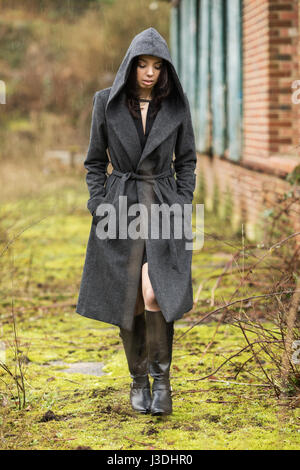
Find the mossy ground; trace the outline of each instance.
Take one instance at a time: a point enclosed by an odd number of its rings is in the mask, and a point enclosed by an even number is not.
[[[248,357],[246,352],[228,362],[221,370],[209,379],[198,380],[212,373],[228,357],[245,345],[241,332],[234,325],[220,325],[216,334],[216,321],[199,325],[188,332],[187,322],[212,309],[220,302],[229,300],[238,285],[243,266],[241,261],[237,261],[238,273],[233,284],[232,277],[223,277],[212,295],[212,291],[231,256],[240,246],[240,240],[230,238],[230,230],[220,224],[223,236],[227,230],[231,243],[225,244],[208,237],[203,250],[193,256],[193,278],[195,294],[202,283],[199,301],[192,312],[176,324],[173,356],[172,377],[174,412],[170,417],[157,417],[136,415],[129,406],[129,377],[124,353],[116,327],[81,317],[75,309],[90,224],[90,216],[86,209],[87,191],[82,178],[66,179],[63,185],[58,182],[41,192],[38,199],[33,195],[18,201],[12,201],[1,207],[1,270],[3,274],[0,287],[1,327],[0,341],[6,344],[6,360],[11,370],[15,371],[12,307],[17,321],[18,352],[22,359],[26,390],[26,407],[19,411],[11,394],[16,397],[16,391],[13,383],[4,371],[0,370],[1,414],[0,447],[4,449],[75,449],[79,446],[87,446],[94,449],[298,449],[300,444],[299,409],[283,406],[274,395],[273,389],[263,385],[263,377],[252,362],[235,378],[240,366]],[[105,374],[101,377],[65,373],[62,366],[49,364],[58,360],[66,363],[103,361]],[[218,221],[207,219],[206,231],[218,232]],[[239,291],[238,297],[260,292],[257,286],[250,293],[249,286]],[[52,419],[46,421],[44,414],[53,411]],[[212,346],[203,354],[211,340]]]

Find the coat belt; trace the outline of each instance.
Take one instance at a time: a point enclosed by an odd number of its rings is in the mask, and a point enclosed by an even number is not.
[[[157,183],[157,179],[169,177],[174,175],[175,171],[173,167],[161,173],[157,174],[148,175],[144,175],[129,171],[124,173],[117,170],[113,169],[111,174],[113,174],[121,178],[120,189],[115,197],[116,198],[119,196],[125,196],[125,184],[128,179],[142,180],[146,180],[153,184],[153,188],[156,195],[160,204],[164,204],[163,198],[161,192]],[[178,260],[177,251],[175,242],[174,237],[174,233],[172,224],[170,224],[170,233],[169,246],[171,258],[172,266],[175,269],[179,272],[181,272]],[[122,208],[123,199],[121,199],[121,204],[119,198],[119,210],[121,214]],[[117,227],[117,234],[118,232],[118,225]],[[165,213],[163,210],[163,216]]]

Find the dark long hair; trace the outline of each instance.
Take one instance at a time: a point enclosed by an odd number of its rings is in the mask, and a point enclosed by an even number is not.
[[[153,111],[151,116],[155,115],[158,111],[160,109],[162,100],[169,96],[173,95],[175,91],[175,87],[173,81],[171,72],[168,63],[162,58],[162,65],[158,80],[154,87],[152,91],[153,101]],[[139,98],[137,80],[137,67],[139,58],[137,55],[132,61],[131,68],[125,86],[126,99],[126,103],[130,112],[133,117],[138,118],[139,116]]]

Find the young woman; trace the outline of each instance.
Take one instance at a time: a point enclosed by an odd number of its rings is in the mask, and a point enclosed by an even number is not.
[[[170,380],[174,323],[193,307],[193,292],[191,274],[192,251],[190,247],[192,238],[191,219],[183,222],[182,211],[185,205],[191,209],[195,184],[196,151],[189,104],[171,59],[167,43],[153,27],[143,31],[133,38],[116,75],[112,87],[96,92],[94,96],[90,141],[84,165],[87,170],[86,180],[90,195],[87,206],[93,217],[87,248],[76,312],[84,316],[119,326],[130,373],[132,380],[130,398],[133,409],[141,413],[150,412],[155,415],[172,413],[172,404]],[[152,216],[151,210],[156,204],[161,208],[162,225]],[[175,222],[182,229],[180,238],[174,236]],[[140,229],[140,236],[130,236],[133,227]],[[106,171],[109,161],[114,169],[109,175]],[[163,222],[169,226],[168,237],[163,230]],[[138,217],[135,211],[137,205],[143,206]],[[170,211],[171,206],[179,208],[179,212]],[[148,373],[153,379],[151,391]]]

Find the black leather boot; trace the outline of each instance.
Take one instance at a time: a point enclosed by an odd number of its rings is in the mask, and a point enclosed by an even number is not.
[[[151,415],[164,415],[172,413],[172,402],[170,380],[169,375],[172,357],[172,351],[174,331],[174,322],[167,323],[161,311],[151,311],[145,310],[146,314],[146,324],[148,349],[149,371],[154,380],[152,386],[152,394]]]
[[[122,340],[128,364],[130,375],[133,380],[130,390],[130,399],[132,407],[134,410],[140,413],[146,413],[150,412],[151,404],[151,398],[150,385],[148,375],[148,358],[146,338],[146,326],[144,313],[134,317],[132,332],[121,328],[120,329],[120,336]]]

